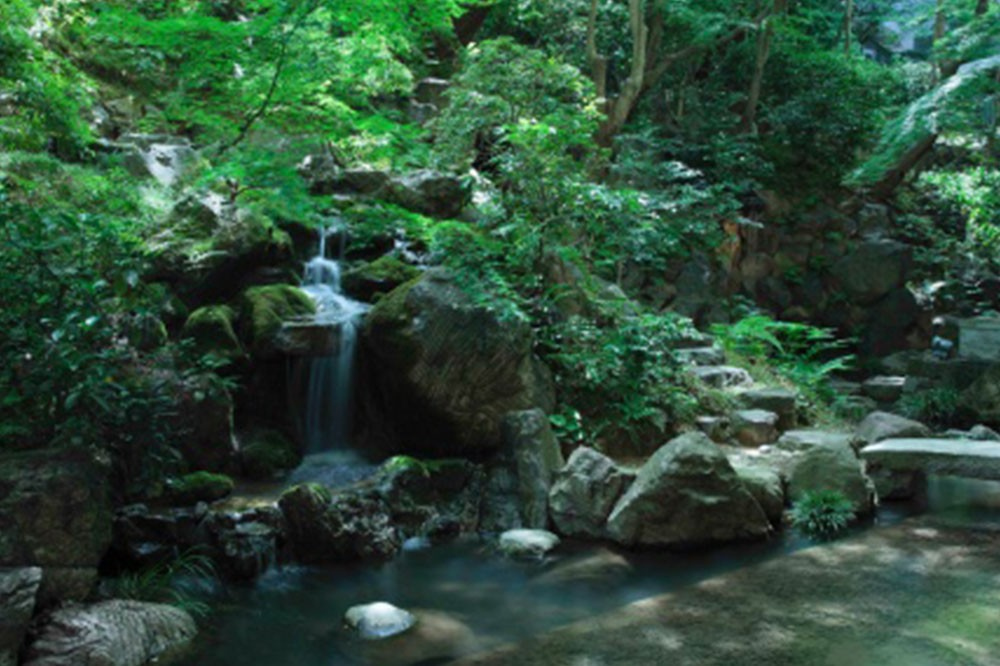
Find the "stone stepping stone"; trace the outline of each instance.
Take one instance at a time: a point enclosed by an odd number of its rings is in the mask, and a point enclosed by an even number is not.
[[[701,381],[708,385],[718,389],[745,387],[753,384],[753,380],[747,371],[738,367],[719,365],[721,366],[696,366],[691,368],[690,372]]]
[[[723,365],[725,362],[725,355],[722,349],[714,346],[707,347],[698,347],[678,350],[677,354],[679,359],[684,365],[705,366],[712,366]]]
[[[797,424],[797,407],[799,395],[796,391],[780,387],[768,387],[760,389],[751,389],[741,394],[740,398],[744,406],[750,409],[757,409],[770,411],[778,415],[778,421],[777,426],[779,430],[784,431],[794,428]]]
[[[749,447],[756,447],[775,442],[778,438],[778,427],[779,415],[773,412],[760,409],[751,409],[734,412],[732,422],[735,436],[741,445]]]
[[[906,376],[875,376],[862,383],[862,390],[863,394],[881,403],[891,403],[895,402],[901,398],[903,393],[906,382]]]
[[[818,430],[793,430],[783,434],[775,445],[778,449],[791,452],[801,452],[816,448],[840,448],[845,446],[856,449],[859,442],[856,436],[850,433],[834,432]]]
[[[861,456],[869,465],[883,469],[898,471],[922,471],[926,473],[992,480],[1000,480],[1000,442],[934,438],[915,439],[911,438],[885,440],[862,449]]]

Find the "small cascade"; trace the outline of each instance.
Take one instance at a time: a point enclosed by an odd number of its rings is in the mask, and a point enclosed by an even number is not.
[[[327,257],[327,241],[337,230],[336,226],[321,230],[318,254],[306,264],[303,288],[314,300],[317,306],[316,323],[334,328],[339,339],[334,354],[309,359],[303,427],[307,453],[312,454],[345,448],[348,444],[353,377],[353,370],[359,319],[369,307],[365,304],[348,298],[341,291],[339,261]],[[342,254],[342,245],[337,253],[339,258]]]

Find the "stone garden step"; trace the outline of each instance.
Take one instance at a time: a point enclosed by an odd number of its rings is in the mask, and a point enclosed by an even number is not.
[[[746,370],[732,366],[719,365],[715,366],[694,366],[689,371],[700,380],[712,387],[723,389],[749,386],[753,384],[753,380]]]
[[[861,449],[861,457],[872,467],[901,472],[920,471],[927,473],[983,479],[1000,480],[1000,442],[961,439],[921,438],[886,439]]]
[[[696,347],[678,350],[677,354],[682,363],[686,365],[705,366],[723,365],[725,362],[725,354],[721,348],[714,346],[709,346],[705,347]]]

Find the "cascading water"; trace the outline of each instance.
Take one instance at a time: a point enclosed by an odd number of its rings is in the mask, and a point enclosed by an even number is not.
[[[335,226],[321,230],[318,254],[306,264],[303,288],[314,300],[317,308],[316,323],[322,326],[328,326],[339,339],[333,354],[309,359],[303,430],[307,452],[312,454],[345,448],[348,444],[354,363],[358,322],[368,306],[345,296],[341,290],[339,261],[327,258],[327,239],[339,231]]]

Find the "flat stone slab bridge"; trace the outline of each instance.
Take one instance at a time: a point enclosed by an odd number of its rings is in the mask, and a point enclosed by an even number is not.
[[[1000,481],[1000,442],[957,439],[918,438],[884,440],[863,448],[860,453],[869,466],[892,472],[923,472],[927,474],[943,475]]]

